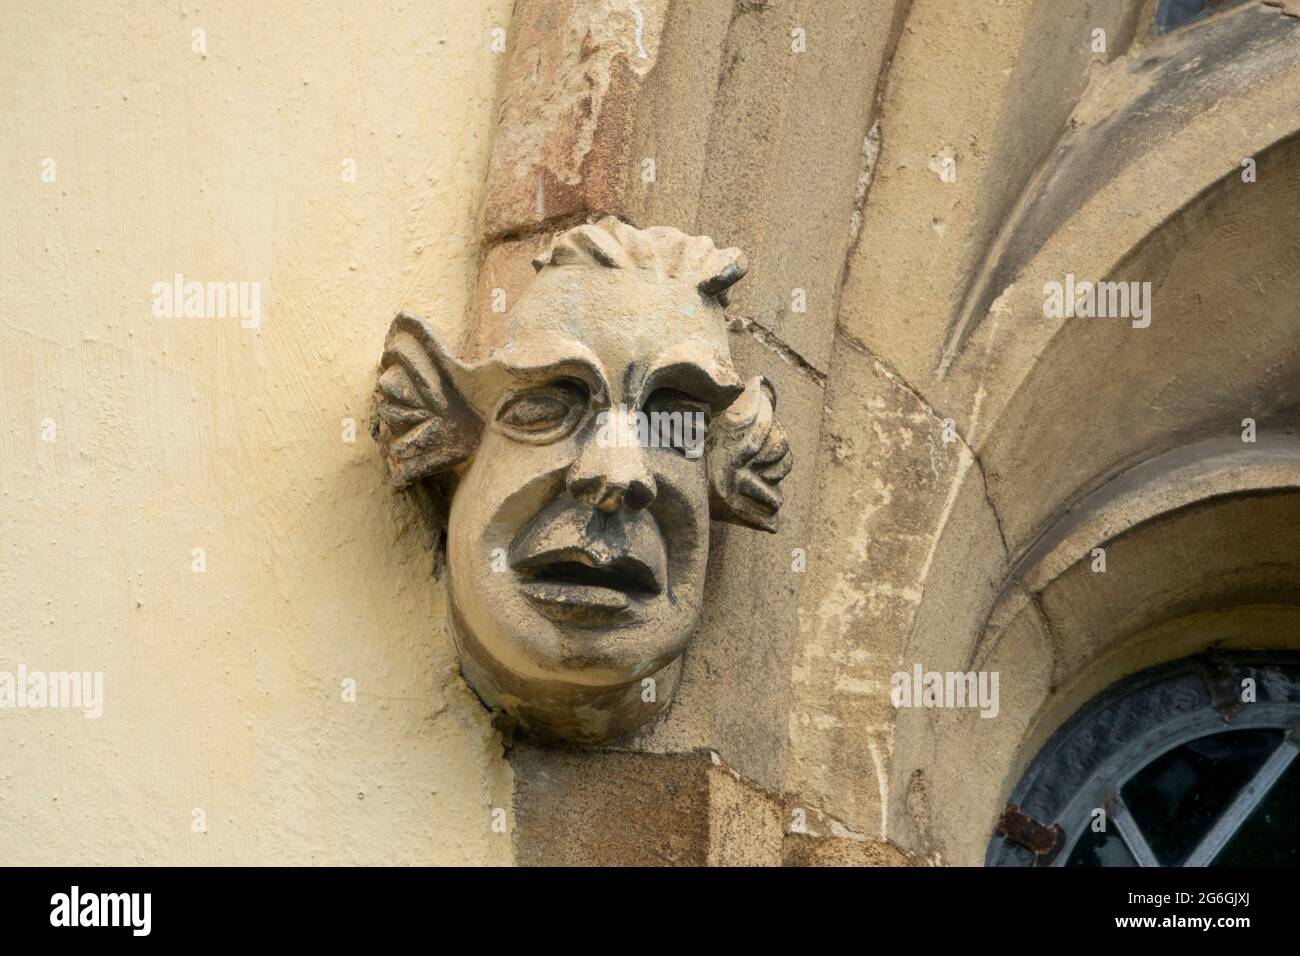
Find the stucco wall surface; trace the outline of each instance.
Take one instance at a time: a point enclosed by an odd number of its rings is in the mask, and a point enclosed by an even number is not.
[[[492,51],[492,28],[509,24],[510,2],[231,2],[209,5],[68,1],[2,5],[0,18],[0,670],[103,672],[103,716],[52,708],[0,708],[0,859],[8,863],[509,863],[509,837],[492,831],[492,807],[509,807],[509,772],[482,708],[458,678],[423,527],[410,502],[391,493],[367,430],[376,363],[387,323],[400,307],[424,314],[454,340],[473,287],[475,226],[502,57]],[[205,317],[159,315],[158,289],[180,274],[183,282],[222,283],[257,283],[260,309]]]

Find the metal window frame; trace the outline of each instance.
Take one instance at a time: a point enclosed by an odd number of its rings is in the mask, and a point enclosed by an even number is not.
[[[999,833],[993,837],[986,855],[986,866],[1065,866],[1097,807],[1108,807],[1108,815],[1139,865],[1161,865],[1118,795],[1124,785],[1139,771],[1174,748],[1208,735],[1251,729],[1278,729],[1286,733],[1278,749],[1243,787],[1183,865],[1208,865],[1300,752],[1300,733],[1290,732],[1300,721],[1300,654],[1293,651],[1212,653],[1152,667],[1112,685],[1079,710],[1049,740],[1029,766],[1009,800],[1013,807],[1046,826],[1059,824],[1065,839],[1049,857],[1038,856]],[[1257,702],[1225,708],[1224,687],[1239,687],[1245,677],[1255,678]]]

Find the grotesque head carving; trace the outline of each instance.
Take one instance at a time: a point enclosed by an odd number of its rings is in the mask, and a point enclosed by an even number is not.
[[[500,324],[475,330],[481,356],[469,362],[453,356],[423,320],[403,312],[392,323],[382,359],[374,433],[397,486],[423,482],[450,496],[446,531],[451,620],[464,675],[487,705],[505,712],[535,738],[595,742],[626,734],[662,711],[672,698],[686,644],[701,611],[711,518],[774,532],[782,499],[778,486],[792,465],[787,439],[774,418],[775,392],[763,377],[743,382],[732,367],[723,315],[729,289],[747,270],[743,254],[669,228],[637,229],[609,218],[565,231],[534,264],[538,276]]]

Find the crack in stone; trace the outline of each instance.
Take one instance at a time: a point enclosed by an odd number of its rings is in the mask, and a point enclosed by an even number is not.
[[[1052,673],[1049,694],[1055,692],[1058,681],[1058,669],[1061,660],[1063,648],[1062,642],[1043,604],[1041,593],[1032,591],[1017,579],[1014,579],[1016,585],[1025,592],[1039,617],[1047,634],[1053,650]]]
[[[730,332],[748,332],[754,339],[785,360],[820,388],[825,389],[828,376],[826,372],[818,368],[777,335],[753,319],[737,316],[728,319],[727,327]]]

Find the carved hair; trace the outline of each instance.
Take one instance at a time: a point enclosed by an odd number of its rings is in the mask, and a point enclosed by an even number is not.
[[[555,237],[546,253],[533,260],[533,266],[538,272],[547,267],[594,264],[608,268],[652,270],[662,278],[685,279],[694,283],[702,294],[712,297],[724,308],[729,302],[730,287],[745,275],[748,265],[745,255],[737,248],[718,249],[708,236],[690,236],[672,227],[657,227],[641,230],[610,216],[599,221],[574,227]]]

